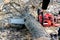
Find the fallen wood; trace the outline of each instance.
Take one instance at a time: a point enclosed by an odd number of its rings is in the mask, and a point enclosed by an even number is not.
[[[42,25],[32,17],[31,16],[27,16],[29,17],[26,17],[25,24],[28,30],[29,30],[33,37],[33,40],[42,40],[40,39],[45,40],[51,40],[49,38],[51,37],[48,35],[43,27],[44,26],[40,26]]]

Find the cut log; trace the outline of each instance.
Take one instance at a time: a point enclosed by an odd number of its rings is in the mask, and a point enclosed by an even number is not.
[[[38,39],[41,40],[41,39],[44,40],[45,39],[45,40],[51,40],[49,39],[50,38],[50,35],[47,34],[43,26],[37,21],[32,17],[31,16],[26,17],[25,24],[27,28],[29,30],[33,37],[33,39],[39,40]],[[43,38],[44,38],[44,39]],[[45,38],[46,38],[46,39]]]

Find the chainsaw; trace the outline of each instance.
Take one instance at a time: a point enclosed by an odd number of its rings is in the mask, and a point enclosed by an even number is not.
[[[52,26],[55,27],[60,26],[60,14],[56,15],[54,15],[51,13],[44,13],[43,16],[41,12],[38,16],[39,23],[41,23],[44,27],[48,27]]]

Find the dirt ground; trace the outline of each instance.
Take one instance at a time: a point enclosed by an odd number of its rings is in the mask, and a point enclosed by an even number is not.
[[[21,29],[17,28],[0,28],[0,40],[32,40],[31,36],[29,32],[26,28]]]

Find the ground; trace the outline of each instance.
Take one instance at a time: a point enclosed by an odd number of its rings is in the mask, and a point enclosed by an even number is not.
[[[26,28],[24,29],[11,28],[0,28],[0,40],[32,40],[31,36],[29,32]]]

